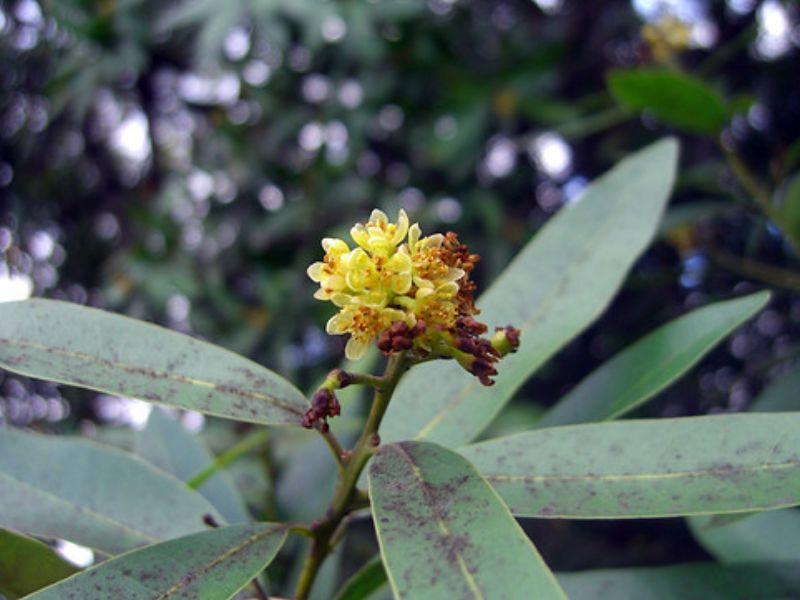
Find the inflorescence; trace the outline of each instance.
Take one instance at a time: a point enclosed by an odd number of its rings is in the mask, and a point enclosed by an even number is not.
[[[385,212],[375,209],[366,224],[357,223],[349,232],[356,245],[353,249],[342,239],[323,238],[324,259],[308,267],[308,276],[320,285],[314,298],[333,302],[340,310],[328,321],[326,329],[329,334],[351,334],[344,350],[348,359],[359,359],[374,340],[385,354],[405,352],[418,361],[434,358],[452,358],[486,385],[492,385],[496,362],[507,353],[515,351],[519,344],[519,331],[512,327],[498,328],[491,340],[483,337],[489,328],[474,318],[479,313],[474,300],[475,285],[470,276],[480,256],[471,253],[453,232],[423,237],[418,223],[410,225],[406,212],[400,209],[396,223],[389,222]],[[307,427],[339,410],[326,395],[316,399],[304,422]]]

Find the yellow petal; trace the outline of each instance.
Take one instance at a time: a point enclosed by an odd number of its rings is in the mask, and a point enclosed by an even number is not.
[[[315,262],[307,268],[307,273],[310,278],[316,282],[321,282],[324,276],[322,271],[326,264],[322,262]]]
[[[421,300],[433,295],[435,293],[433,287],[420,287],[417,291],[415,297],[417,300]]]
[[[326,325],[326,332],[331,335],[339,335],[347,332],[349,327],[352,322],[352,313],[345,310],[343,310],[338,313],[329,319]]]
[[[361,248],[356,248],[345,256],[343,258],[346,262],[346,268],[353,270],[361,270],[365,271],[373,269],[374,267],[373,263],[369,255]]]
[[[371,213],[369,221],[370,224],[374,224],[379,225],[383,224],[384,225],[388,223],[388,218],[386,214],[382,211],[378,209],[374,209]]]
[[[450,297],[455,295],[459,292],[459,287],[456,283],[452,282],[448,282],[439,286],[436,290],[436,294],[440,296]]]
[[[350,305],[354,303],[354,297],[348,294],[337,292],[328,294],[327,298],[336,306],[341,308]]]
[[[386,308],[382,310],[382,314],[390,323],[398,321],[407,321],[407,313],[398,309]]]
[[[346,358],[350,360],[358,360],[364,355],[369,346],[371,339],[351,337],[346,344],[345,351]]]
[[[393,252],[395,248],[391,243],[391,242],[381,235],[382,236],[371,236],[368,243],[368,246],[373,255],[388,256]]]
[[[466,274],[464,270],[457,268],[450,268],[447,274],[444,278],[448,281],[454,282],[462,278]]]
[[[433,282],[427,279],[418,276],[414,276],[413,281],[416,286],[421,289],[430,289],[432,292],[434,289]]]
[[[336,238],[323,238],[321,243],[324,250],[328,253],[333,255],[337,255],[346,253],[350,251],[349,247],[343,240]]]
[[[418,223],[414,223],[414,224],[410,226],[408,233],[408,245],[409,249],[412,253],[416,251],[416,246],[421,236],[421,229]]]
[[[440,247],[444,240],[444,236],[438,233],[426,237],[421,239],[419,243],[421,249],[433,247]]]
[[[408,232],[409,226],[409,219],[404,209],[399,209],[398,218],[394,235],[391,241],[394,246],[396,246],[402,242]]]
[[[346,285],[345,278],[340,275],[331,275],[324,279],[323,284],[325,288],[338,292],[346,289]]]
[[[400,273],[392,277],[392,290],[397,294],[405,294],[411,289],[412,283],[412,277],[410,273]]]
[[[397,252],[386,263],[387,268],[396,273],[406,273],[410,275],[412,270],[412,260],[408,255],[402,252]]]
[[[367,249],[369,240],[369,234],[365,226],[360,223],[358,223],[352,227],[350,231],[350,234],[353,240],[360,246],[365,249]]]

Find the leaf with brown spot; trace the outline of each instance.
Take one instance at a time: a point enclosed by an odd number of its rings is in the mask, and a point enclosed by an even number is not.
[[[468,446],[460,451],[494,487],[516,515],[553,518],[637,518],[744,512],[800,505],[800,413],[771,413],[709,416],[675,419],[637,420],[556,427],[504,437]]]
[[[273,372],[237,354],[194,338],[138,320],[70,303],[43,299],[0,303],[0,367],[25,375],[118,395],[131,397],[226,418],[269,425],[299,425],[306,406],[306,399],[292,384]]]
[[[86,600],[170,600],[180,598],[205,598],[219,600],[231,598],[271,562],[285,541],[287,532],[285,526],[265,523],[222,527],[146,547],[112,559],[30,596],[30,600]]]
[[[559,581],[571,598],[583,600],[658,600],[669,599],[692,600],[774,600],[778,598],[796,598],[800,587],[800,563],[796,562],[780,562],[746,563],[733,566],[726,566],[710,563],[697,563],[660,567],[593,570],[584,572],[558,574]]]
[[[496,598],[527,600],[534,598],[545,600],[566,598],[555,579],[532,544],[497,495],[466,460],[451,450],[427,442],[403,442],[380,447],[369,469],[369,487],[373,510],[373,518],[380,545],[382,558],[396,599],[433,600],[444,598],[455,600],[481,600]]]

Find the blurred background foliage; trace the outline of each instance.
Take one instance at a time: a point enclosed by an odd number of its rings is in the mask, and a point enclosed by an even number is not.
[[[340,235],[378,206],[393,214],[402,206],[428,231],[454,229],[482,258],[476,277],[487,285],[559,207],[578,200],[585,185],[626,154],[667,133],[679,135],[683,152],[678,184],[657,243],[641,258],[609,312],[539,372],[494,426],[496,432],[528,428],[543,406],[551,405],[591,370],[646,332],[698,305],[764,287],[775,291],[770,307],[638,414],[672,416],[746,410],[764,388],[797,370],[800,351],[800,80],[800,6],[776,0],[638,0],[595,3],[564,0],[186,0],[4,0],[0,18],[0,296],[6,300],[44,294],[152,320],[243,353],[308,388],[342,356],[343,340],[323,334],[330,307],[315,301],[304,268],[321,255],[320,237]],[[531,524],[538,545],[555,569],[665,562],[703,554],[671,520],[648,524]],[[149,407],[137,402],[66,389],[0,372],[0,422],[102,436],[130,446],[128,437],[107,425],[143,425]],[[318,468],[307,458],[322,451],[298,436],[273,446],[270,464],[239,462],[237,477],[254,509],[267,516],[291,512]],[[206,441],[221,451],[243,429],[205,422]],[[182,416],[194,431],[204,427],[201,415]],[[278,472],[289,485],[273,490]],[[569,527],[573,536],[551,535]]]

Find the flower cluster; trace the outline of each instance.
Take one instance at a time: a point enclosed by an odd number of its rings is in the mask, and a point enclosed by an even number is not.
[[[691,29],[690,24],[668,13],[653,23],[646,23],[641,30],[641,35],[653,60],[658,63],[670,63],[681,52],[689,47],[691,43]]]
[[[350,334],[345,351],[349,359],[359,359],[374,340],[384,353],[408,351],[419,360],[435,357],[453,358],[487,385],[491,385],[497,360],[507,352],[515,350],[519,342],[518,330],[503,327],[491,340],[480,337],[488,328],[473,318],[478,312],[474,302],[475,285],[470,276],[479,257],[470,253],[453,232],[423,237],[418,224],[410,224],[405,211],[400,210],[396,223],[391,223],[382,211],[374,209],[367,224],[357,224],[349,231],[356,247],[351,248],[344,240],[323,238],[324,260],[310,265],[307,275],[321,286],[314,295],[317,299],[330,301],[340,309],[328,322],[326,329],[329,334]]]

